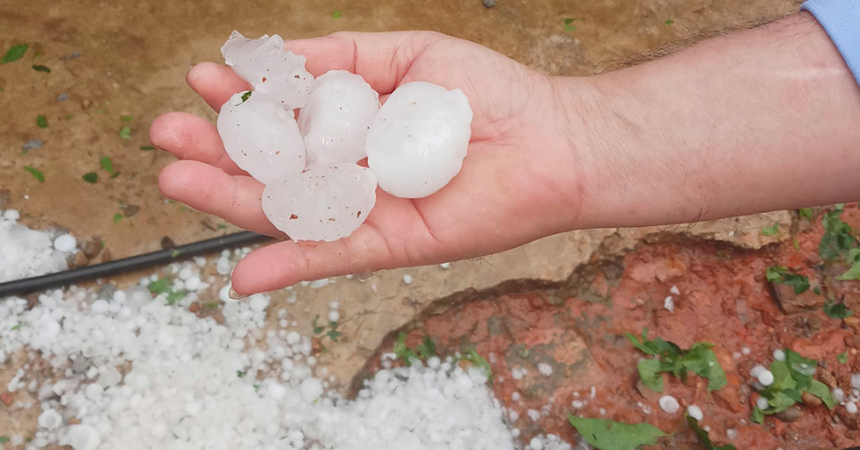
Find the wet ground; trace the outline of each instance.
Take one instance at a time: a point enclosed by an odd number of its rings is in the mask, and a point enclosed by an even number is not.
[[[491,10],[478,0],[400,1],[274,1],[264,5],[236,1],[0,2],[0,55],[16,43],[31,43],[28,51],[18,62],[0,65],[0,209],[21,209],[24,222],[37,228],[67,228],[80,242],[90,242],[92,261],[78,260],[83,265],[160,249],[165,239],[181,244],[237,230],[216,218],[164,201],[156,188],[157,172],[173,158],[148,147],[148,125],[163,111],[190,111],[214,120],[214,115],[184,84],[184,74],[195,62],[220,60],[218,49],[229,32],[235,28],[248,35],[279,33],[288,38],[317,36],[339,30],[430,29],[479,42],[550,75],[592,75],[639,59],[666,44],[731,27],[742,27],[797,10],[798,0],[706,1],[499,1]],[[325,313],[327,301],[339,298],[344,318],[338,343],[325,342],[329,351],[319,358],[343,381],[344,390],[395,329],[411,329],[410,345],[426,334],[440,337],[440,351],[476,344],[479,352],[497,354],[493,369],[507,380],[495,382],[496,393],[521,414],[518,424],[528,433],[557,432],[571,439],[573,431],[564,421],[574,398],[597,390],[601,402],[589,402],[580,411],[584,416],[605,409],[608,417],[630,421],[646,420],[668,431],[679,425],[679,418],[644,414],[640,402],[654,410],[654,399],[636,390],[636,360],[641,356],[620,336],[646,327],[685,348],[696,340],[709,340],[729,375],[729,390],[747,384],[748,365],[764,361],[777,345],[804,347],[817,336],[829,343],[809,355],[839,368],[834,361],[838,346],[856,348],[857,328],[823,317],[818,299],[791,315],[778,308],[763,276],[772,260],[814,273],[817,262],[809,260],[822,231],[786,212],[663,229],[574,231],[491,257],[439,266],[381,272],[366,280],[340,278],[318,289],[300,286],[301,322],[310,333],[312,317]],[[728,429],[740,429],[740,448],[825,448],[859,441],[846,422],[827,410],[804,408],[800,420],[784,426],[770,418],[768,428],[746,432],[740,421],[749,415],[749,403],[703,395],[701,385],[666,382],[679,399],[701,402],[714,437]],[[529,407],[540,410],[554,399],[543,419],[534,425],[524,421]],[[674,314],[660,308],[669,289],[680,289]],[[546,361],[554,366],[553,377],[542,379],[530,365]],[[17,430],[33,429],[30,416],[11,417]],[[530,367],[529,375],[516,382],[509,376],[513,367]],[[788,439],[809,429],[830,430],[797,442]],[[752,353],[736,360],[731,354],[748,345]],[[34,167],[45,176],[41,183],[23,167]],[[760,230],[779,222],[776,235],[766,236]],[[522,405],[509,402],[514,389],[522,395]],[[83,181],[84,173],[98,173],[97,183]],[[0,405],[0,428],[11,420]],[[101,168],[101,158],[109,157],[114,170]],[[670,444],[683,448],[689,432]],[[801,250],[795,253],[791,233],[796,233]],[[37,126],[37,116],[44,115],[47,129]],[[275,305],[284,304],[284,293],[275,294]],[[32,69],[33,64],[50,68],[50,74]],[[127,285],[135,276],[112,281]],[[838,335],[840,345],[823,338]],[[849,223],[856,210],[845,211]]]

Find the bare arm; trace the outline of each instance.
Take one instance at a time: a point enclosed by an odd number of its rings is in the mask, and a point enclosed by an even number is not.
[[[559,80],[569,94],[572,139],[583,158],[582,208],[573,225],[583,227],[657,225],[848,201],[860,199],[860,88],[826,33],[809,13],[802,13],[755,29],[715,38],[654,62],[585,80]]]

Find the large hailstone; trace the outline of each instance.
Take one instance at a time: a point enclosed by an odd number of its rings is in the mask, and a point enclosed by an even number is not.
[[[291,175],[267,184],[262,195],[262,207],[269,221],[295,241],[333,241],[350,235],[363,223],[375,204],[376,177],[369,169],[353,164],[341,164],[334,166],[320,166],[312,167],[299,175]]]
[[[309,166],[318,165],[334,165],[342,163],[355,163],[365,157],[365,141],[370,126],[379,110],[378,94],[361,76],[345,71],[335,70],[330,71],[316,79],[307,104],[301,110],[298,120],[299,129],[303,132]]]
[[[381,108],[369,130],[366,145],[369,166],[375,172],[380,188],[395,196],[406,198],[421,198],[431,195],[446,185],[460,170],[466,154],[471,132],[472,111],[464,93],[458,89],[449,91],[440,86],[425,82],[411,82],[398,87]]]
[[[236,93],[222,106],[217,122],[217,128],[227,152],[233,161],[240,167],[262,183],[267,183],[281,177],[299,173],[305,168],[306,160],[303,140],[292,112],[284,109],[274,100],[259,92]]]
[[[256,92],[263,93],[278,101],[285,109],[300,108],[306,104],[314,78],[305,69],[306,57],[284,50],[284,40],[277,34],[272,36],[264,35],[257,39],[246,39],[239,31],[234,31],[221,48],[221,52],[226,64],[244,79],[251,84]]]

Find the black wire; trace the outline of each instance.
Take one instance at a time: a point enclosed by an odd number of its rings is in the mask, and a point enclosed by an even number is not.
[[[81,282],[128,272],[144,269],[203,254],[222,250],[226,248],[250,245],[272,239],[271,237],[251,232],[241,232],[225,236],[209,239],[150,253],[60,272],[29,278],[0,283],[0,298],[12,295],[21,295],[69,285]]]

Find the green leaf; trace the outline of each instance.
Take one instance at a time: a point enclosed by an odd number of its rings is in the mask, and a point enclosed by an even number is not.
[[[810,288],[808,277],[802,275],[791,273],[787,267],[783,266],[769,266],[766,271],[766,277],[768,281],[793,287],[795,295],[806,291]]]
[[[122,220],[123,216],[121,213],[115,213],[113,217],[113,223],[118,223]]]
[[[9,442],[10,440],[10,438],[6,436],[0,436],[0,444],[4,444]]]
[[[19,330],[25,325],[22,323],[18,323],[17,325],[11,328],[11,330],[16,331],[14,330]]]
[[[32,69],[39,72],[51,73],[51,69],[46,66],[42,65],[32,65]]]
[[[800,250],[800,245],[797,239],[793,239],[792,242],[793,246],[795,249],[796,250]]]
[[[849,310],[844,303],[836,303],[829,301],[827,301],[824,306],[824,312],[830,317],[836,319],[844,319],[851,316],[853,313],[853,311]]]
[[[778,234],[779,230],[779,223],[775,223],[771,226],[762,228],[761,233],[765,236],[773,236]]]
[[[35,168],[31,166],[24,166],[24,170],[30,173],[37,179],[39,183],[44,183],[45,179],[44,175],[42,172]]]
[[[122,122],[130,122],[134,120],[134,116],[132,115],[121,115],[120,118]]]
[[[764,419],[764,414],[762,410],[757,407],[759,406],[754,406],[754,408],[750,418],[751,421],[757,423],[762,424]]]
[[[812,208],[802,208],[798,210],[800,217],[805,218],[811,221],[814,217]]]
[[[841,214],[844,208],[837,204],[834,210],[825,214],[822,220],[824,226],[825,232],[819,244],[819,254],[823,260],[832,260],[841,256],[857,244],[856,238],[853,236],[851,226],[841,220]]]
[[[664,22],[665,25],[670,26],[671,26],[675,24],[674,20],[670,19]]]
[[[252,91],[246,91],[241,97],[243,103],[248,100],[251,96],[252,95]]]
[[[815,294],[820,296],[821,295],[821,291],[819,286],[815,286],[812,290]]]
[[[178,250],[174,249],[171,253],[171,258],[175,258],[177,257],[182,253]]]
[[[705,354],[705,358],[709,366],[709,373],[707,376],[700,374],[701,375],[709,380],[708,387],[708,392],[711,392],[722,389],[727,383],[726,374],[717,360],[715,353],[712,350],[708,349]]]
[[[655,359],[647,359],[641,361],[636,365],[642,382],[649,388],[657,392],[663,392],[663,378],[660,372],[661,372],[662,365],[660,361]]]
[[[140,150],[145,151],[150,151],[155,150],[155,147],[151,146],[142,146],[141,145]]]
[[[161,294],[169,292],[170,288],[169,289],[170,279],[167,277],[162,277],[156,281],[152,282],[148,285],[148,289],[153,293],[157,295],[157,294]]]
[[[327,332],[326,335],[333,341],[337,341],[338,337],[341,336],[342,333],[333,328]]]
[[[398,339],[395,344],[393,348],[393,352],[397,358],[404,360],[405,364],[410,367],[413,359],[420,359],[416,353],[408,348],[405,342],[407,335],[403,332],[398,334]]]
[[[857,280],[860,276],[860,262],[854,261],[851,266],[848,270],[837,277],[837,280]]]
[[[436,345],[429,336],[425,336],[423,343],[416,348],[418,354],[421,358],[426,360],[426,359],[436,355]]]
[[[98,174],[94,172],[88,172],[82,176],[83,180],[89,184],[93,184],[97,183],[98,179]]]
[[[700,444],[707,450],[738,450],[732,445],[728,444],[717,447],[711,440],[707,431],[701,428],[698,423],[698,420],[688,415],[686,417],[688,424],[694,431]]]
[[[112,174],[114,173],[114,169],[112,161],[110,157],[106,156],[105,156],[101,158],[100,163],[102,169]]]
[[[836,358],[839,363],[843,364],[847,363],[848,358],[847,355],[847,351],[841,352],[843,353],[838,354]]]
[[[339,19],[342,17],[342,13],[341,10],[334,10],[332,14],[332,19]]]
[[[125,126],[120,129],[119,133],[119,137],[123,139],[124,140],[129,140],[131,135],[131,129],[129,126]]]
[[[30,44],[20,44],[10,48],[2,58],[0,58],[0,64],[3,64],[15,61],[21,58],[26,52]]]
[[[586,19],[582,18],[564,18],[564,31],[576,31],[576,26],[572,24],[576,21],[583,21]]]
[[[36,119],[36,123],[37,127],[42,128],[48,128],[49,126],[46,116],[42,115],[38,115]]]
[[[237,376],[238,378],[242,378],[246,376],[247,372],[245,371],[237,371]]]
[[[569,421],[576,429],[579,434],[591,445],[599,450],[633,450],[642,445],[655,445],[658,439],[666,434],[659,429],[647,423],[629,424],[604,419],[590,418],[581,418],[569,415]]]
[[[317,323],[319,318],[318,314],[312,321],[313,332],[316,334],[321,334],[324,332],[325,328],[324,326],[319,326]]]
[[[218,224],[217,227],[220,230],[226,229],[227,227],[226,225],[222,224]]]
[[[492,369],[488,361],[479,354],[475,349],[471,349],[469,353],[465,355],[462,359],[464,359],[471,362],[475,367],[483,369],[487,378],[487,383],[491,388],[493,384],[493,376]]]
[[[822,382],[813,379],[810,386],[806,391],[817,397],[822,400],[822,401],[828,409],[832,409],[837,403],[833,397],[830,388]]]

